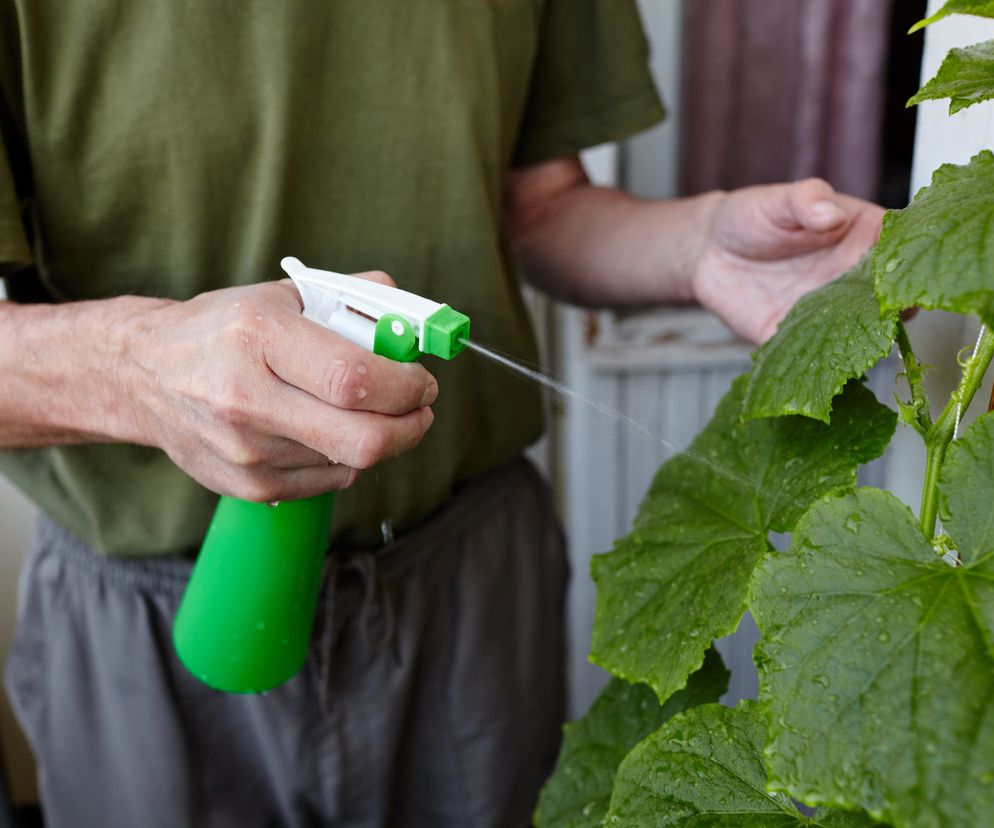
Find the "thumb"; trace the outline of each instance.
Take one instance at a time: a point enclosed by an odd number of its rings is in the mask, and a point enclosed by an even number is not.
[[[789,185],[787,207],[794,228],[822,232],[836,230],[848,220],[848,214],[840,198],[826,181],[816,178],[810,178]]]

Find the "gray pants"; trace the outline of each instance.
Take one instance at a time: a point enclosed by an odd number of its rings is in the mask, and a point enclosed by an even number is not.
[[[50,828],[144,828],[292,826],[515,828],[528,825],[538,789],[554,763],[563,715],[563,598],[567,574],[562,542],[547,490],[532,468],[522,460],[464,486],[437,516],[381,551],[337,554],[328,569],[309,660],[300,676],[264,696],[231,696],[210,690],[188,675],[174,656],[169,631],[191,565],[182,559],[131,561],[98,556],[56,524],[42,520],[22,581],[18,628],[6,675],[10,696],[38,759],[43,805]]]

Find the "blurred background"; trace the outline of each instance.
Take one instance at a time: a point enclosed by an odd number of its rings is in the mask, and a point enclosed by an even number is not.
[[[906,36],[908,27],[927,13],[924,0],[638,0],[653,46],[653,69],[670,114],[665,124],[623,144],[597,148],[584,155],[589,172],[598,183],[618,184],[641,196],[658,198],[818,175],[842,191],[901,207],[941,161],[965,162],[977,149],[994,144],[994,119],[988,107],[977,107],[948,120],[944,102],[907,110],[904,102],[917,90],[922,73],[931,77],[948,48],[994,36],[994,24],[975,18],[950,18],[922,35]],[[734,377],[749,366],[749,349],[706,312],[691,307],[621,314],[580,312],[530,297],[548,366],[573,389],[644,424],[658,439],[579,404],[548,401],[554,429],[532,454],[554,482],[570,542],[573,576],[569,601],[571,715],[582,714],[605,680],[605,673],[587,663],[595,593],[587,571],[591,555],[610,550],[613,539],[626,533],[640,501],[660,463],[691,442]],[[14,624],[16,580],[34,518],[33,506],[0,479],[0,657],[5,657]],[[30,756],[2,697],[0,709],[0,826],[36,824],[34,772]],[[975,336],[968,323],[942,314],[923,314],[910,328],[921,361],[935,366],[928,379],[936,397],[955,383],[955,352]],[[901,436],[886,457],[865,469],[865,482],[888,486],[917,508],[922,459],[914,441]],[[756,629],[747,618],[739,632],[719,645],[734,674],[727,701],[752,695],[757,687],[750,656]],[[896,370],[893,361],[876,369],[869,381],[882,401],[892,400]]]

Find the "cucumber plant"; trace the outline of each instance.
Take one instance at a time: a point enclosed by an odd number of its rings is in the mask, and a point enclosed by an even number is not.
[[[886,214],[879,244],[846,276],[801,300],[720,403],[714,417],[687,451],[662,465],[628,534],[591,564],[598,591],[592,658],[615,676],[585,717],[568,726],[556,770],[543,791],[534,817],[539,828],[595,828],[599,826],[994,826],[994,414],[988,412],[959,434],[960,418],[980,386],[994,351],[994,156],[986,150],[964,166],[943,165],[907,208]],[[920,366],[899,315],[912,306],[975,315],[983,325],[977,343],[959,354],[962,380],[934,419]],[[922,435],[927,460],[918,515],[886,491],[857,486],[857,468],[885,451],[899,420]],[[949,97],[951,113],[994,96],[993,41],[950,52],[939,71],[909,103]],[[715,704],[728,680],[710,642],[734,631],[748,609],[763,634],[755,656],[760,675],[760,699],[730,709]],[[896,413],[876,400],[861,379],[895,344],[905,367]],[[950,0],[926,25],[955,12],[994,17],[994,0]],[[791,532],[789,549],[776,551],[769,533]]]

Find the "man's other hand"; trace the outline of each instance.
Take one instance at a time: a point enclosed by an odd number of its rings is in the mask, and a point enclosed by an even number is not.
[[[781,319],[799,298],[845,272],[863,256],[879,236],[883,209],[866,201],[834,192],[830,185],[816,178],[794,183],[751,187],[727,193],[713,212],[713,223],[693,274],[693,292],[699,302],[721,316],[734,331],[749,340],[760,344],[773,335]]]

